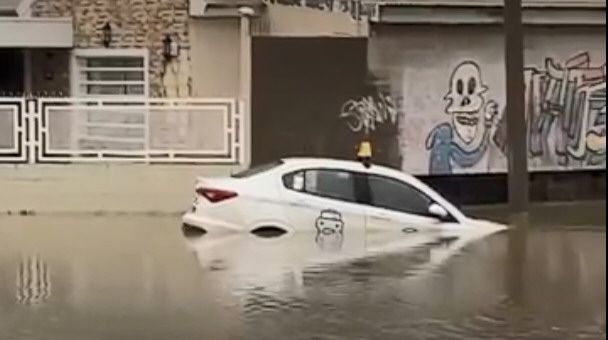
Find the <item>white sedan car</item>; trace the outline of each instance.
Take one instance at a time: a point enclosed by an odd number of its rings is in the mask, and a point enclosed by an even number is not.
[[[492,222],[473,219],[466,216],[453,205],[415,177],[393,169],[377,165],[365,166],[361,162],[318,158],[286,158],[277,161],[253,167],[227,177],[198,177],[194,188],[195,196],[191,208],[182,217],[183,224],[201,229],[210,234],[233,232],[248,232],[277,231],[281,233],[304,232],[315,232],[319,234],[343,233],[349,230],[370,231],[396,231],[407,233],[430,231],[452,231],[475,228],[487,228],[498,231],[507,227]]]

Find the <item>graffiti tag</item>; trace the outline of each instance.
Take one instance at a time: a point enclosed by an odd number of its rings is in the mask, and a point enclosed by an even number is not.
[[[369,95],[363,96],[358,99],[352,99],[345,102],[342,106],[339,117],[347,120],[347,124],[351,131],[356,132],[362,131],[368,133],[375,130],[377,125],[388,123],[396,124],[397,118],[397,109],[391,96],[380,92],[375,95]]]

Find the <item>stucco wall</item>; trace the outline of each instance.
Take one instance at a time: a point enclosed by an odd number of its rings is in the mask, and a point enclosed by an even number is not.
[[[288,156],[315,156],[345,158],[355,158],[356,148],[364,134],[360,131],[349,130],[349,113],[367,105],[368,101],[390,105],[382,98],[368,98],[370,91],[376,89],[372,79],[368,79],[366,58],[367,40],[363,38],[308,37],[304,38],[282,37],[253,37],[252,106],[252,163],[257,164]],[[387,156],[394,147],[395,131],[382,129],[373,135],[375,161],[397,166],[399,162]]]
[[[505,171],[507,162],[504,156],[505,124],[503,117],[505,102],[504,42],[500,26],[401,26],[375,27],[369,46],[369,64],[372,72],[390,84],[392,95],[401,100],[399,125],[400,149],[403,170],[418,174],[480,173]],[[529,161],[531,170],[560,170],[605,167],[605,71],[606,49],[605,28],[552,27],[548,28],[528,28],[526,32],[525,49],[527,116],[529,121]],[[364,109],[360,114],[372,119],[376,111]],[[568,87],[561,87],[564,76],[569,80]],[[465,122],[478,122],[467,127]],[[462,87],[458,84],[459,78],[463,80]],[[587,102],[584,96],[593,98]]]
[[[190,29],[192,40],[192,74],[196,76],[192,78],[193,96],[212,97],[239,97],[240,85],[239,71],[240,63],[240,28],[239,17],[234,18],[190,19]]]
[[[155,96],[169,96],[188,97],[190,90],[190,46],[188,26],[188,0],[157,1],[135,0],[36,0],[32,6],[32,15],[36,17],[73,17],[75,48],[102,48],[101,28],[108,21],[112,27],[112,41],[109,48],[148,48],[149,55],[150,95]],[[167,65],[163,65],[162,41],[167,33],[179,38],[180,56]]]
[[[264,35],[277,36],[290,36],[299,37],[312,36],[317,37],[336,36],[340,37],[351,36],[366,36],[368,31],[368,23],[363,21],[358,24],[351,16],[350,13],[337,10],[332,11],[296,5],[267,4],[266,11],[268,30]],[[314,25],[310,24],[314,21]]]

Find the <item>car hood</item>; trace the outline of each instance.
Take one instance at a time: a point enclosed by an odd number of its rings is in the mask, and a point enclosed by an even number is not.
[[[487,220],[471,218],[467,216],[461,223],[462,226],[467,229],[474,230],[484,233],[488,233],[490,234],[506,230],[509,228],[506,224],[503,224]]]

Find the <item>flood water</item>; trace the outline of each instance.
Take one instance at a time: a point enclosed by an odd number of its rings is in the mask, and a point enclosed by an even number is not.
[[[270,241],[244,237],[206,239],[181,228],[177,217],[0,217],[0,339],[78,340],[83,339],[201,339],[208,340],[253,339],[328,340],[457,339],[605,339],[606,307],[606,248],[605,227],[539,227],[520,232],[503,232],[482,238],[448,237],[433,235],[345,235],[343,239],[317,239],[311,234]]]

